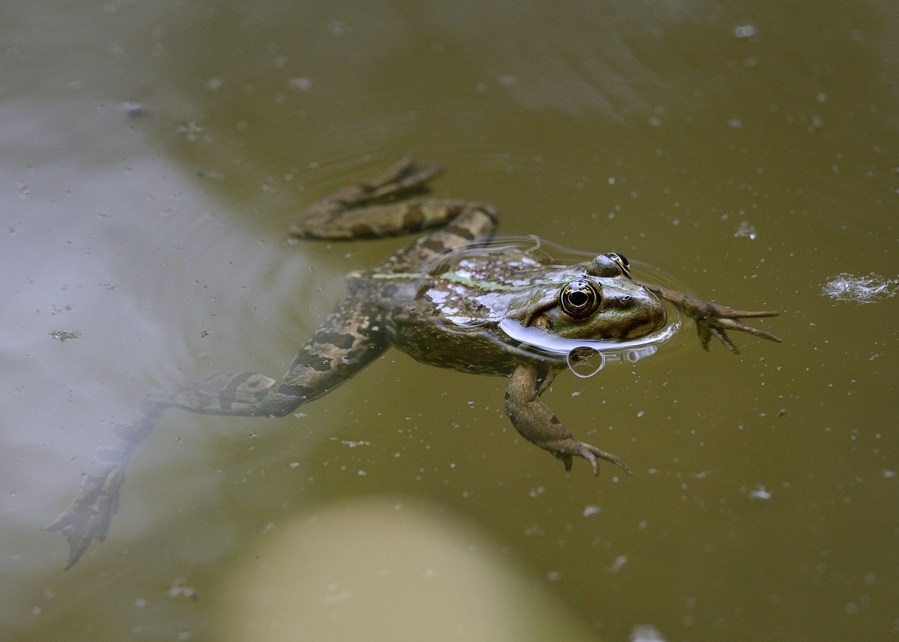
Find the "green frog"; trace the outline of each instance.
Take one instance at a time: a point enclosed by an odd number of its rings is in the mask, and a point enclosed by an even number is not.
[[[530,442],[556,456],[570,471],[574,457],[584,458],[598,475],[601,460],[631,471],[618,456],[576,438],[540,399],[555,375],[566,366],[566,359],[528,344],[513,328],[560,340],[587,340],[591,346],[615,346],[651,335],[667,324],[665,300],[695,321],[704,349],[714,336],[733,352],[737,350],[725,331],[740,331],[777,342],[777,336],[744,324],[740,319],[776,316],[776,311],[737,311],[655,284],[632,279],[628,261],[619,253],[604,253],[582,263],[559,265],[534,248],[490,245],[499,214],[491,204],[426,197],[429,182],[442,171],[438,166],[419,166],[405,157],[383,174],[340,190],[311,207],[288,228],[296,238],[339,240],[391,236],[427,229],[431,230],[375,267],[348,274],[348,292],[303,345],[283,376],[276,378],[252,372],[218,374],[146,396],[129,422],[115,426],[113,441],[99,450],[91,470],[83,476],[80,490],[65,510],[46,529],[64,534],[70,549],[66,569],[77,562],[93,540],[104,541],[118,504],[127,465],[135,449],[169,408],[219,415],[281,417],[335,389],[393,345],[424,363],[471,373],[499,375],[509,378],[503,408],[517,431]]]

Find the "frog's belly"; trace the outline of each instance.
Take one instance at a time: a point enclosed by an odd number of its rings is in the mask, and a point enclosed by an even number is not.
[[[482,329],[458,329],[443,327],[433,323],[404,323],[390,332],[392,344],[419,361],[427,364],[472,373],[483,374],[509,375],[520,362],[527,360],[513,348]]]

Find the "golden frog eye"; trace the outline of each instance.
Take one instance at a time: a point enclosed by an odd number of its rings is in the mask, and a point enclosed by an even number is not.
[[[592,314],[598,307],[601,299],[600,292],[594,284],[587,280],[579,279],[567,283],[560,292],[559,297],[560,306],[565,313],[576,319],[582,319]]]

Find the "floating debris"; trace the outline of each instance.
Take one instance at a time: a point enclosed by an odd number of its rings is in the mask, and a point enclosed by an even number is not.
[[[140,118],[148,115],[147,109],[143,103],[126,101],[121,103],[120,106],[121,110],[130,118]]]
[[[746,221],[741,221],[737,230],[734,234],[734,238],[748,238],[751,240],[755,240],[758,235],[757,230],[755,226]]]
[[[196,600],[199,599],[198,591],[193,587],[186,585],[184,578],[175,578],[171,587],[167,593],[170,598],[188,598],[192,600]]]
[[[184,137],[189,142],[196,142],[201,140],[208,142],[212,139],[205,132],[204,127],[196,120],[192,120],[177,126],[176,133]]]
[[[70,331],[56,330],[49,333],[48,334],[61,342],[64,342],[71,339],[78,339],[82,334],[78,331]]]
[[[846,273],[840,273],[822,286],[822,294],[826,297],[839,301],[863,303],[867,304],[894,297],[899,283],[899,279],[889,279],[874,273],[862,276],[857,276]]]
[[[665,639],[661,633],[654,626],[647,624],[641,624],[635,626],[630,636],[630,642],[665,642]]]
[[[306,92],[310,91],[312,87],[312,80],[304,77],[297,77],[288,80],[287,85],[289,88],[297,91]]]
[[[772,497],[772,493],[766,489],[764,485],[760,485],[756,488],[748,491],[748,496],[753,499],[766,500],[770,500]]]
[[[627,555],[618,555],[612,563],[609,569],[609,572],[616,573],[620,571],[629,561]]]
[[[735,27],[733,31],[735,38],[741,39],[752,38],[756,36],[758,31],[756,26],[751,24],[743,24]]]

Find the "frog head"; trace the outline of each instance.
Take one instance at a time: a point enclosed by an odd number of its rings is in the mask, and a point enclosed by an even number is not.
[[[592,261],[579,265],[576,273],[569,272],[565,281],[541,290],[541,295],[509,316],[525,326],[531,326],[555,336],[570,339],[587,339],[623,341],[645,336],[666,323],[665,308],[659,299],[631,277],[627,259],[620,254],[608,253],[596,256]]]

